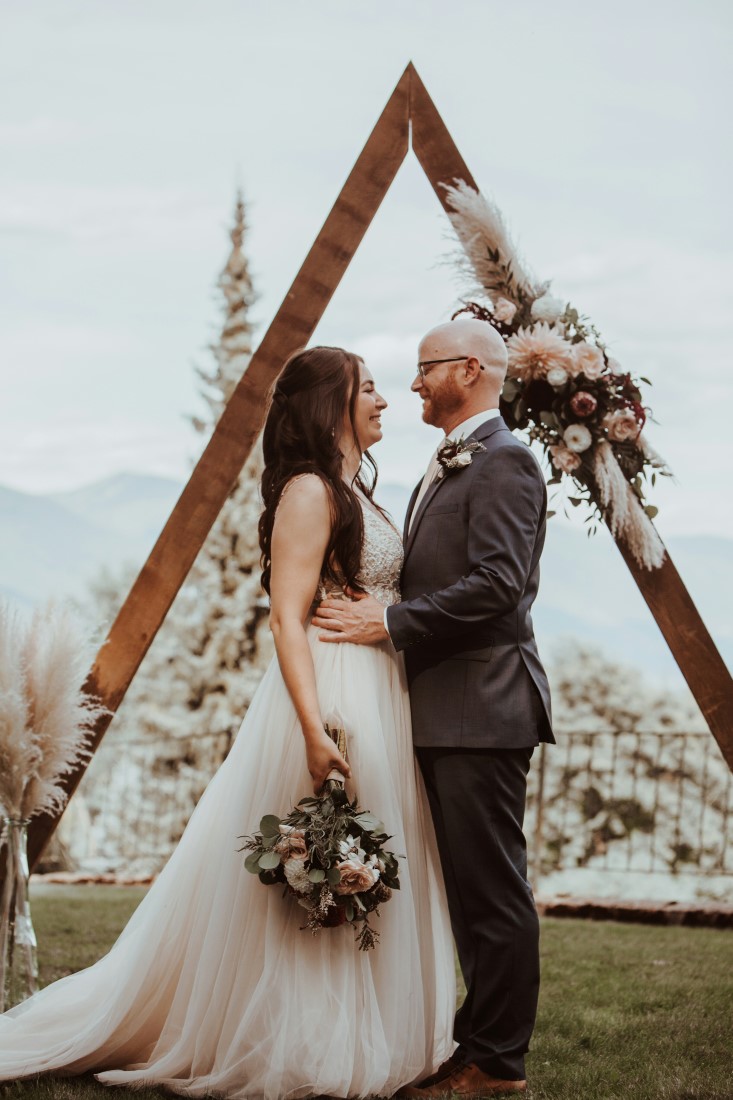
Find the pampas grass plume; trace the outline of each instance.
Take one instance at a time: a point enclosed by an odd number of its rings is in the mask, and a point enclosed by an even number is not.
[[[495,204],[460,179],[452,186],[446,186],[447,199],[451,209],[448,215],[454,230],[463,248],[459,263],[474,281],[469,289],[471,293],[488,294],[494,303],[500,295],[520,305],[522,299],[530,302],[544,293],[549,284],[539,283],[522,258],[512,240],[501,212]],[[487,248],[499,253],[499,264],[495,263],[488,254]],[[507,281],[506,272],[510,267],[512,275],[511,281]]]
[[[63,809],[67,796],[61,784],[64,777],[79,763],[92,757],[88,742],[89,732],[105,709],[92,697],[82,692],[81,687],[88,667],[89,649],[85,632],[69,607],[51,604],[35,611],[30,622],[25,623],[5,605],[0,604],[0,811],[5,817],[26,818]]]
[[[639,565],[649,570],[658,568],[662,565],[665,553],[664,546],[654,526],[645,512],[622,471],[610,445],[607,440],[601,440],[597,446],[594,465],[594,475],[604,513],[614,537],[622,537]]]

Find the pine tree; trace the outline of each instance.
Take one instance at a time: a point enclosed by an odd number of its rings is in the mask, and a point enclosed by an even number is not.
[[[76,798],[86,801],[92,820],[91,830],[66,829],[64,839],[76,861],[88,868],[155,869],[180,835],[196,801],[228,751],[273,649],[267,623],[267,602],[261,589],[257,522],[260,510],[259,482],[262,468],[261,446],[256,445],[132,683]],[[208,437],[252,356],[252,325],[249,314],[256,297],[243,247],[246,229],[243,197],[238,193],[231,236],[232,248],[218,281],[224,313],[220,338],[210,346],[214,366],[198,370],[209,415],[191,420],[198,431]],[[109,625],[129,586],[129,575],[115,584],[108,575],[100,579],[93,594],[96,611]]]

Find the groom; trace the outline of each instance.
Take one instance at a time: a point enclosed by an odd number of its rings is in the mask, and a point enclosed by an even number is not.
[[[326,599],[313,621],[328,631],[323,640],[375,644],[389,639],[398,651],[405,651],[415,747],[430,802],[446,886],[452,926],[468,994],[455,1019],[456,1052],[431,1077],[405,1092],[412,1097],[485,1097],[526,1091],[524,1059],[534,1025],[539,984],[538,920],[526,873],[526,845],[522,830],[528,770],[534,747],[541,741],[552,742],[549,687],[534,639],[530,609],[538,589],[539,561],[545,539],[546,491],[541,469],[527,446],[512,435],[499,414],[499,399],[508,363],[504,341],[490,324],[475,318],[460,318],[432,329],[420,343],[418,369],[411,388],[423,402],[423,421],[442,429],[446,436],[411,498],[406,519],[402,601],[386,609],[370,595],[349,603]]]

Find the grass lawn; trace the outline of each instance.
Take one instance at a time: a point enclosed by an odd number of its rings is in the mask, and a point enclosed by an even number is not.
[[[527,1066],[533,1100],[733,1100],[733,933],[726,931],[546,919],[542,927],[543,981],[538,1022]],[[144,893],[140,889],[107,887],[50,887],[33,898],[34,917],[40,944],[41,979],[44,984],[94,961],[109,947]],[[90,1078],[44,1078],[0,1085],[0,1098],[59,1100],[104,1096],[109,1100],[110,1090]],[[171,1095],[152,1088],[132,1092],[137,1100]]]

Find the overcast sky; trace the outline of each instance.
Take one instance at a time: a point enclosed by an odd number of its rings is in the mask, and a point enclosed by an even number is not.
[[[733,535],[730,501],[733,289],[731,126],[733,8],[727,0],[622,0],[611,5],[535,0],[396,0],[356,4],[347,0],[173,0],[0,2],[0,373],[0,483],[33,492],[69,488],[124,469],[184,477],[201,444],[185,418],[201,408],[192,364],[204,364],[220,318],[214,284],[226,256],[236,183],[243,186],[251,229],[246,246],[260,297],[254,312],[263,333],[402,70],[412,58],[480,186],[498,200],[532,268],[599,325],[617,359],[655,382],[648,398],[658,421],[649,436],[677,473],[677,483],[657,491],[660,532]],[[409,393],[419,335],[451,314],[462,287],[445,261],[451,247],[444,217],[415,160],[410,155],[316,334],[318,341],[342,344],[364,354],[390,404],[378,457],[386,481],[413,483],[438,439],[419,419],[417,399]]]

